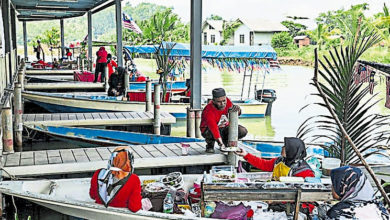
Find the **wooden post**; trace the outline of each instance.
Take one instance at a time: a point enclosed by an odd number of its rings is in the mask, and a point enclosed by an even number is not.
[[[294,218],[292,219],[297,220],[298,220],[299,214],[300,205],[301,195],[302,190],[300,189],[298,189],[296,198],[295,205]]]
[[[154,130],[154,134],[156,134],[160,135],[160,126],[161,122],[160,113],[160,84],[155,84],[154,87],[154,120],[153,124]]]
[[[152,110],[152,91],[151,86],[152,84],[150,80],[147,80],[146,83],[146,112],[148,112]]]
[[[104,80],[105,92],[107,93],[109,89],[109,88],[108,79],[109,81],[108,77],[109,79],[108,74],[108,68],[106,64],[104,75]]]
[[[14,93],[14,110],[15,120],[14,127],[15,135],[16,151],[21,152],[22,150],[22,137],[23,125],[22,116],[23,112],[22,101],[22,91],[21,84],[17,83],[15,86]]]
[[[23,92],[24,88],[24,73],[25,69],[24,68],[24,64],[23,67],[21,67],[18,71],[18,82],[20,85],[22,89]]]
[[[195,137],[197,138],[201,138],[201,133],[200,129],[201,119],[202,110],[201,109],[197,109],[196,111],[195,109]]]
[[[4,152],[9,153],[14,153],[13,144],[13,131],[12,122],[12,111],[10,106],[8,106],[3,108],[2,116],[3,136],[3,140]]]
[[[189,106],[187,109],[187,137],[195,137],[195,113]]]
[[[229,111],[229,123],[228,132],[229,130],[228,139],[228,146],[225,146],[229,149],[230,148],[237,148],[238,142],[238,111]],[[238,162],[237,157],[233,151],[229,151],[228,154],[228,162],[229,164],[235,166],[233,167],[238,167]]]

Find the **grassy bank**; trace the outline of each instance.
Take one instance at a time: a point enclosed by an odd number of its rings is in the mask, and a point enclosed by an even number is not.
[[[318,46],[311,45],[309,46],[292,50],[282,50],[276,49],[277,54],[278,52],[278,57],[281,59],[293,59],[298,60],[298,59],[309,62],[314,62],[314,49]],[[367,52],[366,52],[362,55],[360,59],[370,61],[381,63],[388,64],[390,63],[390,47],[385,47],[378,46],[370,48]],[[320,57],[324,55],[328,54],[328,50],[323,49],[318,51]]]

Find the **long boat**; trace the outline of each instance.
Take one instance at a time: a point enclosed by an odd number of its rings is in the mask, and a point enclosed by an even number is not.
[[[205,218],[193,217],[176,214],[168,214],[141,210],[135,213],[126,208],[103,207],[103,205],[97,204],[89,197],[90,178],[78,178],[76,179],[40,180],[32,181],[4,181],[0,183],[0,192],[10,196],[14,196],[37,204],[56,211],[60,213],[80,218],[87,219],[105,220],[110,219],[122,220],[127,219],[141,220],[154,219],[173,219],[177,220],[192,219],[207,219]],[[194,181],[202,175],[183,175],[184,184],[183,187],[188,193],[189,188],[193,186]],[[158,181],[164,176],[140,176],[141,183],[145,180],[154,180]]]
[[[108,96],[104,93],[97,93],[93,94],[83,93],[54,93],[40,92],[24,91],[22,95],[23,97],[53,113],[66,113],[89,112],[107,112],[130,111],[139,112],[145,110],[145,102],[138,102],[117,100],[119,97],[112,97]],[[238,104],[241,108],[243,113],[239,116],[245,118],[255,118],[264,117],[267,109],[267,103],[255,101],[248,103],[241,101],[233,101],[233,103]],[[177,118],[186,118],[186,110],[190,103],[161,103],[161,111],[170,113]],[[202,104],[203,108],[206,104]]]
[[[61,140],[75,144],[84,147],[96,147],[97,145],[104,146],[134,145],[147,144],[181,143],[186,142],[201,142],[205,140],[197,138],[181,137],[160,135],[141,133],[100,129],[89,128],[75,127],[53,126],[41,126],[35,125],[33,126],[26,126],[27,128],[46,134],[55,138]]]

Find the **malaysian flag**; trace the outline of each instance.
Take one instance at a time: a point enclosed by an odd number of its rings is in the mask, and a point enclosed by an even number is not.
[[[127,29],[129,29],[139,34],[142,34],[142,31],[135,22],[132,18],[125,13],[123,13],[123,27]]]
[[[385,107],[389,108],[390,110],[390,78],[388,75],[386,78],[386,100]]]

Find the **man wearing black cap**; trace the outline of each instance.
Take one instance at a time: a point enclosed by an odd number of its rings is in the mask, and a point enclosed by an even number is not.
[[[228,125],[229,127],[228,114],[230,108],[233,111],[238,111],[239,116],[241,113],[241,108],[237,105],[233,105],[229,98],[226,97],[226,91],[222,88],[217,88],[212,91],[213,98],[206,106],[203,110],[202,114],[202,118],[200,127],[202,134],[207,144],[206,149],[206,153],[214,153],[214,145],[216,140],[219,146],[223,145],[227,146],[228,140]],[[238,138],[240,139],[246,136],[247,132],[246,128],[240,125],[239,124],[238,133]]]

